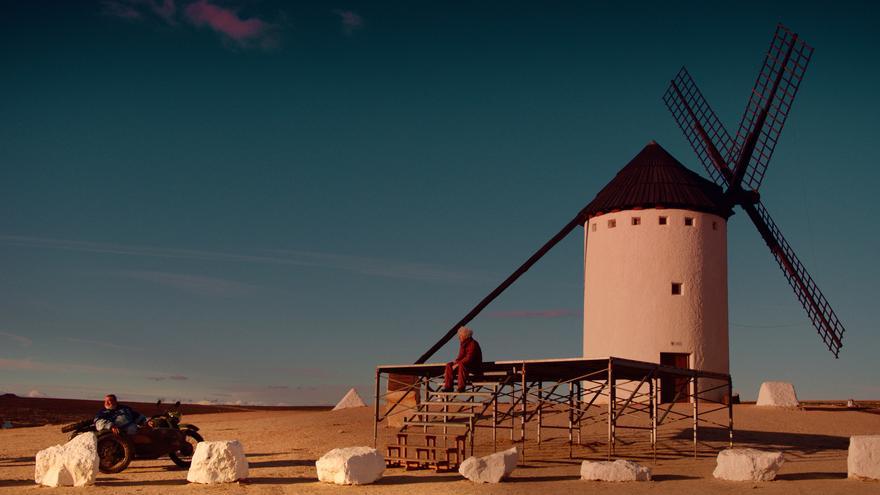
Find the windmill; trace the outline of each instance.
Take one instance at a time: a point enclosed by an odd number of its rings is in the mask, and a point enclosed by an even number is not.
[[[726,189],[724,194],[730,205],[739,205],[747,214],[766,243],[822,340],[835,357],[839,357],[844,328],[825,297],[784,237],[760,199],[759,189],[813,52],[813,48],[780,23],[773,37],[742,117],[736,136],[732,138],[705,99],[687,70],[683,67],[671,82],[663,98],[665,103],[711,178],[719,186]]]
[[[465,325],[578,226],[585,226],[584,260],[585,266],[584,357],[614,356],[728,374],[726,224],[736,204],[745,210],[770,249],[826,346],[838,358],[844,327],[762,203],[758,191],[807,66],[813,49],[784,26],[778,25],[735,138],[731,138],[684,67],[671,82],[663,98],[708,173],[710,181],[687,169],[655,142],[649,143],[590,203],[468,313],[415,362],[424,363],[454,336],[459,326]],[[661,387],[675,402],[680,383]],[[674,359],[665,364],[664,356]]]

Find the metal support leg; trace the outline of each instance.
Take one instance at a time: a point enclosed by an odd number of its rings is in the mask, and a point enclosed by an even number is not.
[[[379,403],[380,397],[380,372],[377,368],[375,379],[374,411],[374,443],[373,447],[377,449],[378,435],[379,413],[380,407]]]
[[[542,433],[543,411],[543,382],[538,382],[537,392],[538,396],[537,409],[538,420],[537,431],[537,435],[536,437],[538,446],[540,446],[542,441]]]
[[[698,378],[695,374],[692,379],[693,385],[693,436],[694,458],[697,459],[698,441],[698,424],[699,410],[698,405],[699,401],[698,382]]]
[[[576,401],[578,409],[577,434],[577,441],[578,445],[582,445],[581,428],[582,419],[584,412],[581,410],[583,406],[582,398],[583,398],[582,382],[578,382],[576,385],[576,390],[577,394]]]
[[[573,459],[573,416],[574,412],[573,408],[574,404],[573,398],[574,386],[576,386],[572,383],[568,383],[568,433],[569,455],[569,459]]]
[[[734,435],[733,424],[733,405],[732,382],[732,378],[728,378],[728,391],[727,389],[728,397],[728,410],[729,422],[728,426],[729,444],[729,448],[733,448],[733,439]]]
[[[493,423],[492,426],[493,448],[493,452],[497,452],[497,427],[498,405],[499,384],[495,383],[493,386],[493,404],[492,419]]]
[[[528,397],[528,388],[526,378],[526,367],[523,363],[522,370],[522,407],[521,430],[522,452],[522,460],[525,461],[526,426],[527,405]]]
[[[609,390],[608,413],[608,460],[610,461],[614,451],[615,432],[616,422],[615,414],[616,404],[616,385],[614,380],[613,365],[613,360],[609,359],[607,372],[608,374],[608,386]]]
[[[655,373],[653,370],[649,380],[649,413],[651,421],[651,441],[653,460],[656,464],[656,453],[657,431],[656,399]]]

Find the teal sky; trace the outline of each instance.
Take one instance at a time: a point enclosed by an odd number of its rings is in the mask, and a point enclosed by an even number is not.
[[[757,232],[740,209],[729,228],[731,360],[735,389],[753,399],[763,379],[793,380],[802,399],[880,398],[876,357],[880,339],[875,316],[880,245],[876,201],[880,69],[877,64],[879,9],[869,2],[726,2],[629,3],[611,2],[325,2],[108,0],[104,2],[9,1],[0,6],[0,376],[0,392],[94,398],[113,390],[123,398],[294,404],[333,403],[352,385],[369,396],[375,365],[411,362],[586,204],[648,141],[655,139],[688,167],[705,174],[661,100],[668,81],[685,64],[729,130],[735,129],[777,21],[784,23],[817,48],[761,191],[765,204],[847,327],[839,361],[825,349]],[[572,357],[581,354],[582,232],[579,228],[472,324],[487,359]],[[435,357],[445,361],[456,351],[450,344]]]

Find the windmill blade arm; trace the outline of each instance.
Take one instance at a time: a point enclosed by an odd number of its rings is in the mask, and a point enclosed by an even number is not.
[[[838,358],[841,347],[844,328],[825,297],[782,234],[762,203],[758,202],[753,204],[744,204],[744,208],[767,244],[815,328],[830,351]]]
[[[725,128],[705,99],[687,69],[683,67],[672,81],[663,97],[664,102],[699,158],[710,177],[718,186],[726,187],[732,175],[728,160],[733,150],[734,142]]]
[[[761,184],[790,110],[814,50],[795,34],[780,24],[777,28],[754,86],[737,132],[733,153],[729,157],[728,163],[736,163],[734,174],[734,184],[741,184],[744,191],[757,191]]]
[[[423,364],[441,348],[455,336],[459,328],[467,324],[536,263],[555,246],[578,226],[583,224],[585,220],[583,209],[557,233],[531,256],[498,286],[486,296],[469,312],[449,329],[446,334],[416,360],[415,364]]]

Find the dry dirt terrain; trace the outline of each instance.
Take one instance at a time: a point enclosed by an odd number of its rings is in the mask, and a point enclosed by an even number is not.
[[[455,473],[440,474],[430,470],[408,471],[398,468],[386,470],[384,479],[372,486],[342,487],[317,482],[314,461],[331,448],[372,444],[372,411],[369,407],[340,411],[261,411],[189,415],[183,420],[199,425],[207,440],[238,439],[245,445],[250,465],[250,478],[246,482],[220,486],[188,485],[185,470],[175,468],[170,460],[136,461],[125,471],[114,475],[99,474],[96,486],[85,488],[38,488],[33,481],[35,451],[67,440],[56,426],[0,430],[0,494],[55,493],[90,493],[151,495],[228,493],[235,494],[326,493],[348,492],[361,494],[536,493],[631,493],[672,494],[739,493],[745,489],[763,494],[786,493],[832,494],[880,494],[880,483],[846,480],[847,437],[856,434],[880,434],[880,415],[862,411],[830,410],[769,410],[750,405],[735,406],[737,445],[783,450],[787,460],[776,481],[755,483],[723,482],[712,478],[717,449],[724,444],[725,430],[710,426],[700,429],[705,442],[700,444],[698,459],[693,459],[690,422],[684,421],[666,426],[661,431],[657,460],[653,461],[642,431],[629,430],[620,437],[620,456],[644,463],[653,468],[654,482],[615,484],[578,480],[581,459],[605,459],[605,426],[601,423],[583,431],[582,446],[575,447],[573,460],[568,458],[567,430],[545,430],[542,446],[534,444],[535,431],[528,431],[525,458],[510,480],[498,485],[475,485]],[[477,455],[491,452],[493,447],[488,431],[482,431],[476,445]],[[510,448],[509,433],[503,432],[498,448]]]

